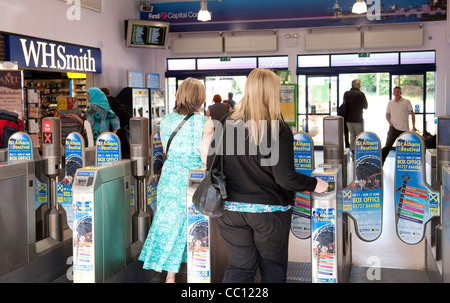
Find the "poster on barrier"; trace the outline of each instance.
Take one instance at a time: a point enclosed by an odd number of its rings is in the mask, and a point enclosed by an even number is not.
[[[348,188],[343,189],[342,193],[343,203],[343,211],[349,214],[354,219],[356,234],[361,240],[369,242],[378,239],[382,232],[383,210],[383,181],[381,155],[381,146],[379,138],[376,134],[369,132],[363,132],[356,138],[355,159],[355,178]]]
[[[295,193],[293,210],[291,222],[291,230],[295,236],[301,239],[308,239],[311,235],[311,201],[310,192],[297,192]],[[314,169],[314,145],[310,136],[307,133],[301,132],[294,135],[294,166],[296,171],[308,176],[310,177]]]
[[[398,237],[404,242],[408,244],[417,244],[423,239],[425,232],[425,225],[432,217],[440,215],[440,201],[439,192],[434,192],[431,188],[424,180],[425,169],[423,144],[423,138],[414,132],[404,132],[397,140],[396,146],[395,173],[395,185],[394,189],[395,203],[395,214],[397,233]]]
[[[210,229],[210,221],[209,217],[204,215],[197,210],[194,205],[192,199],[193,193],[188,185],[188,194],[186,202],[187,220],[187,279],[188,283],[211,283],[211,274]],[[205,170],[190,171],[189,175],[189,179],[200,183],[205,176]]]

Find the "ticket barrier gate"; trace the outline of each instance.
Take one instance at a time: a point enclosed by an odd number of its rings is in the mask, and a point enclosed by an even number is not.
[[[78,169],[75,178],[73,188],[74,223],[73,228],[73,259],[74,263],[73,276],[75,283],[85,283],[104,282],[126,266],[129,260],[131,240],[130,225],[130,209],[129,205],[130,197],[129,187],[131,183],[131,163],[127,160],[122,160],[111,165],[95,166]]]
[[[13,232],[9,235],[6,231],[1,238],[5,243],[0,245],[0,263],[6,262],[0,265],[0,282],[50,282],[65,274],[70,267],[71,245],[71,234],[68,223],[72,207],[70,202],[70,211],[64,212],[59,196],[55,209],[60,217],[57,228],[56,233],[64,238],[60,242],[49,234],[49,225],[48,184],[47,184],[49,173],[56,176],[55,181],[63,179],[58,169],[72,166],[57,159],[61,149],[56,138],[60,136],[60,126],[58,118],[47,118],[43,120],[47,127],[46,134],[49,139],[45,144],[53,146],[47,148],[41,160],[38,150],[33,147],[32,140],[26,133],[14,133],[10,140],[9,153],[8,162],[1,163],[0,173],[1,209],[1,224],[6,226],[0,230]],[[56,193],[50,193],[51,197],[56,204]],[[92,152],[85,152],[91,156],[84,162],[88,164],[92,156]],[[49,153],[53,158],[50,162],[48,157]],[[60,183],[56,183],[56,187],[60,189]],[[46,272],[41,272],[44,267]]]
[[[348,182],[348,149],[344,148],[344,121],[343,117],[339,116],[328,116],[323,118],[323,137],[324,163],[333,165],[336,164],[342,166],[342,185],[343,187],[347,186]]]
[[[8,162],[3,162],[1,175],[2,179],[2,206],[2,224],[7,224],[2,230],[11,231],[10,236],[6,235],[1,238],[8,241],[2,247],[2,261],[6,263],[0,269],[1,281],[22,282],[48,282],[64,273],[67,269],[66,263],[69,256],[59,228],[62,227],[60,217],[54,216],[56,205],[56,180],[60,175],[62,167],[60,137],[60,120],[56,118],[44,118],[43,122],[43,138],[47,138],[43,143],[43,153],[42,160],[33,144],[31,138],[25,133],[18,132],[12,135],[9,141],[8,154]],[[46,210],[38,209],[37,194],[41,189],[50,187],[50,191],[45,190],[42,196],[45,200]],[[45,274],[37,275],[35,271],[40,267],[46,268]],[[10,227],[15,225],[16,229]]]
[[[446,115],[437,117],[437,134],[436,149],[426,150],[426,180],[431,184],[430,188],[434,196],[438,196],[437,193],[440,193],[440,205],[438,210],[431,201],[431,219],[428,221],[425,235],[426,243],[425,251],[426,255],[425,265],[431,281],[435,282],[439,282],[443,281],[444,271],[443,267],[445,256],[443,252],[443,246],[447,245],[446,240],[443,236],[443,227],[446,216],[444,212],[444,194],[445,190],[444,179],[445,169],[450,166],[450,115]]]
[[[424,143],[423,139],[417,132],[404,132],[398,138],[396,143],[394,192],[395,204],[395,220],[397,235],[401,241],[412,246],[421,243],[425,237],[425,265],[431,281],[441,280],[439,266],[437,244],[440,241],[436,233],[436,224],[439,220],[441,211],[439,191],[432,188],[426,181],[424,159],[425,161]],[[438,277],[437,280],[433,277]]]
[[[4,149],[0,149],[0,163],[3,162],[7,162],[8,160],[8,149],[6,148]]]
[[[27,157],[23,153],[19,161],[12,161],[0,163],[0,230],[2,230],[2,235],[0,238],[0,281],[15,281],[15,279],[3,276],[14,270],[30,262],[37,257],[36,246],[36,229],[34,212],[35,192],[35,186],[36,178],[41,175],[41,169],[43,169],[43,161],[39,158],[35,159],[31,138],[25,133],[16,133],[10,138],[10,143],[19,140],[27,143],[29,153]]]
[[[368,242],[376,240],[382,233],[382,211],[383,200],[381,154],[381,145],[379,139],[375,134],[368,132],[361,133],[356,139],[353,171],[355,178],[347,185],[347,160],[343,145],[343,121],[341,117],[324,117],[324,162],[311,175],[320,178],[329,183],[328,193],[323,194],[311,193],[311,217],[312,279],[313,283],[320,282],[348,282],[352,263],[352,233],[353,227],[360,239]]]
[[[77,170],[73,188],[74,223],[73,230],[74,283],[86,283],[107,282],[137,259],[148,232],[153,214],[147,203],[147,186],[146,179],[150,176],[149,143],[149,118],[131,118],[130,123],[131,138],[130,153],[130,160],[120,160],[120,141],[117,136],[111,133],[104,133],[97,139],[96,166],[81,168]],[[121,282],[120,277],[115,280]]]
[[[188,179],[186,204],[187,218],[187,279],[188,283],[221,283],[224,276],[228,261],[225,244],[218,227],[216,218],[205,216],[196,210],[192,202],[192,198],[195,191],[205,176],[205,169],[190,170]]]
[[[311,253],[312,283],[329,283],[344,282],[348,281],[350,272],[351,256],[349,243],[345,241],[341,190],[342,188],[342,165],[333,165],[321,164],[313,172],[311,176],[319,178],[328,183],[328,189],[326,193],[311,192]]]

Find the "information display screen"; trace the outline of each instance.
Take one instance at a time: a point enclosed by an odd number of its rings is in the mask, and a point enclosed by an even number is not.
[[[141,20],[127,20],[127,36],[126,47],[132,47],[165,48],[168,40],[169,27],[169,23],[161,22],[157,22]]]

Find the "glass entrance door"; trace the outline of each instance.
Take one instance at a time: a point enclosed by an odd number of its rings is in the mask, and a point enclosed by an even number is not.
[[[339,101],[342,105],[344,93],[351,89],[353,80],[357,79],[361,81],[361,86],[360,91],[364,93],[368,102],[368,108],[363,111],[364,125],[364,130],[372,132],[378,135],[382,144],[385,142],[389,126],[385,118],[386,107],[390,97],[389,88],[389,73],[351,73],[347,74],[339,74]]]
[[[206,108],[213,104],[213,99],[214,95],[219,94],[224,102],[228,99],[228,93],[231,92],[233,93],[233,101],[239,102],[242,98],[244,93],[247,76],[214,76],[205,78],[206,96]]]
[[[421,133],[427,131],[435,134],[434,114],[435,110],[435,99],[434,95],[435,87],[435,72],[425,72],[427,73],[415,74],[410,74],[392,75],[392,88],[399,86],[402,91],[402,97],[410,100],[415,116],[415,128]],[[410,128],[412,128],[412,123],[410,117]]]
[[[313,139],[315,145],[323,145],[323,117],[337,114],[337,98],[338,94],[337,87],[337,76],[306,76],[306,85],[307,89],[306,94],[306,115],[304,120],[306,120],[306,130]]]

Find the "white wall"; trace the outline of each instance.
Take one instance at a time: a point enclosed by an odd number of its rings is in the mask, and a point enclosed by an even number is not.
[[[80,21],[70,21],[67,17],[67,12],[70,6],[63,1],[55,0],[0,0],[0,31],[8,32],[23,35],[98,48],[102,50],[102,74],[96,74],[94,79],[96,87],[108,86],[114,96],[127,84],[127,70],[135,70],[147,72],[156,72],[154,66],[156,50],[129,48],[125,47],[125,40],[124,19],[139,19],[138,1],[132,0],[102,0],[102,13],[82,8]],[[163,78],[161,85],[164,85]]]
[[[99,13],[81,8],[81,21],[68,21],[66,14],[69,7],[65,2],[57,0],[0,0],[0,31],[8,32],[40,38],[101,48],[102,52],[102,62],[103,74],[95,76],[95,86],[108,86],[114,96],[127,84],[127,70],[137,70],[147,72],[158,73],[162,76],[160,86],[164,88],[165,58],[187,57],[174,55],[170,49],[162,50],[126,48],[124,38],[124,19],[139,19],[138,0],[102,0],[103,13]],[[450,114],[450,89],[447,94],[446,86],[450,81],[450,58],[450,34],[447,30],[448,22],[424,22],[424,43],[423,50],[436,50],[437,58],[437,103],[436,111],[437,115]],[[294,82],[296,71],[296,55],[305,53],[304,38],[309,29],[303,28],[278,30],[279,40],[279,49],[276,54],[289,56],[289,67]],[[297,33],[299,37],[298,47],[288,47],[285,37],[286,33],[291,34]],[[249,55],[249,53],[218,53],[204,55],[205,57],[212,56],[230,56]],[[386,29],[395,29],[398,25],[381,25]],[[274,55],[274,53],[251,53],[251,55]],[[378,49],[373,51],[395,51],[401,49]],[[343,30],[339,26],[325,30]],[[170,40],[179,35],[175,33],[170,35]],[[362,49],[355,49],[348,52],[358,52]],[[210,33],[201,33],[196,35],[210,35]],[[418,50],[417,47],[410,50]],[[369,48],[363,51],[371,51]]]

